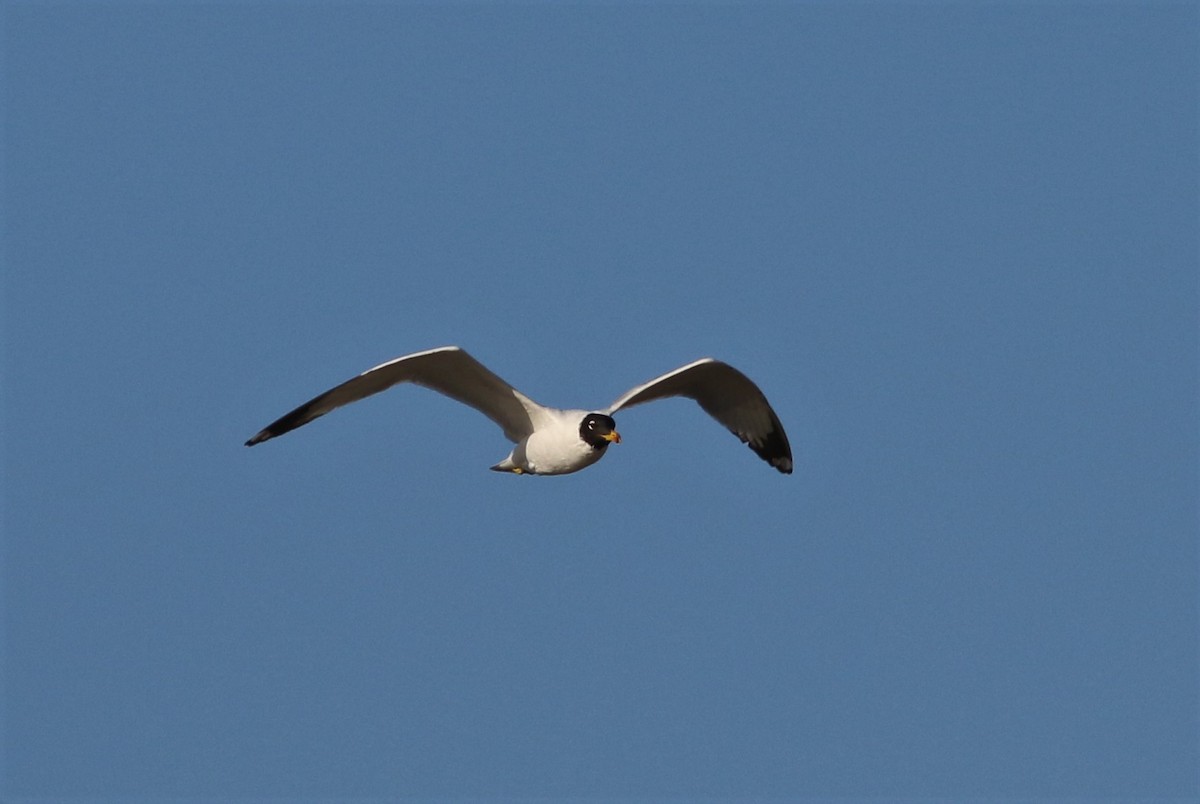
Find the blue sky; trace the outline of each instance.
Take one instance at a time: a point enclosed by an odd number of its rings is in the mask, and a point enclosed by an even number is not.
[[[3,8],[3,790],[8,799],[571,797],[1140,798],[1200,795],[1197,504],[1198,13],[1194,4],[973,4],[551,5],[6,3]],[[291,407],[383,359],[458,343],[538,401],[561,406],[602,407],[630,386],[703,355],[729,360],[761,384],[789,431],[796,474],[779,476],[687,401],[664,401],[617,417],[624,440],[597,466],[567,478],[519,478],[486,471],[510,446],[479,414],[422,389],[398,388],[250,451],[241,442]]]

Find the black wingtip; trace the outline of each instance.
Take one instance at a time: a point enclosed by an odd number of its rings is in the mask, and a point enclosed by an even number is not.
[[[793,461],[791,449],[786,436],[780,428],[775,428],[763,438],[751,441],[746,439],[735,432],[757,455],[781,473],[791,475],[793,470]]]
[[[245,442],[244,446],[251,447],[270,438],[272,436],[265,430],[258,433],[250,439]]]

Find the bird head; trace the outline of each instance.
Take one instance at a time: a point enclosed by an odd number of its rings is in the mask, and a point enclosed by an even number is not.
[[[583,441],[595,449],[603,449],[611,442],[620,443],[620,436],[616,429],[615,421],[608,415],[597,413],[589,413],[582,421],[580,427],[580,436]]]

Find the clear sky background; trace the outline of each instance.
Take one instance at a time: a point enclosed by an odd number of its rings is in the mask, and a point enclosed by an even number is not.
[[[8,3],[3,7],[3,794],[9,798],[787,797],[1184,797],[1198,794],[1197,52],[1200,14],[1192,3],[546,5]],[[561,406],[604,406],[630,386],[706,354],[734,363],[760,384],[788,427],[797,471],[781,477],[688,401],[664,401],[617,417],[624,439],[599,465],[568,478],[521,478],[486,471],[510,446],[484,416],[420,388],[398,388],[249,451],[242,441],[293,406],[384,359],[458,343],[538,401]]]

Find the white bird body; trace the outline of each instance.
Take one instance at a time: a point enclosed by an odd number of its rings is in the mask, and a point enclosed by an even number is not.
[[[541,425],[532,433],[517,444],[506,458],[491,468],[497,471],[549,475],[567,474],[578,471],[595,463],[605,454],[606,448],[597,449],[582,440],[579,435],[579,423],[588,415],[588,411],[544,408],[545,416]]]
[[[623,408],[671,396],[692,397],[706,411],[783,474],[792,472],[792,457],[786,434],[764,395],[752,381],[731,366],[709,358],[699,360],[631,389],[606,409],[591,412],[576,409],[561,410],[540,405],[512,387],[460,348],[448,346],[403,356],[374,367],[320,395],[273,422],[245,443],[249,447],[297,428],[341,406],[405,382],[427,387],[479,410],[499,425],[508,439],[516,444],[508,456],[491,469],[519,474],[555,475],[572,473],[598,462],[610,444],[621,442],[611,415]]]

